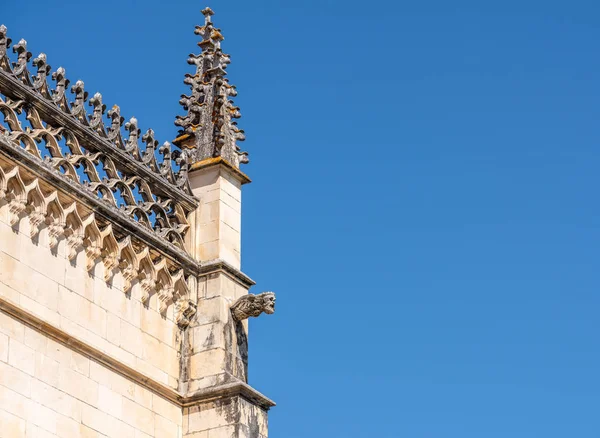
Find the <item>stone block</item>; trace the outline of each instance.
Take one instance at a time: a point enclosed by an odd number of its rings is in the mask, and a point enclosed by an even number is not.
[[[48,309],[48,308],[36,301],[21,293],[19,300],[19,305],[26,311],[32,314],[45,322],[56,327],[59,326],[60,316],[55,310]]]
[[[163,417],[176,425],[180,426],[182,423],[182,410],[181,406],[174,404],[170,401],[163,398],[155,394],[152,394],[152,410],[158,415]]]
[[[212,349],[225,346],[224,329],[224,325],[221,323],[210,323],[190,328],[189,333],[192,349],[192,354],[193,354]]]
[[[47,337],[41,333],[29,327],[25,326],[24,344],[35,351],[44,354],[46,353]]]
[[[119,346],[121,342],[121,332],[120,328],[121,324],[121,319],[117,316],[110,312],[107,312],[107,340],[111,343],[115,345]]]
[[[83,425],[100,433],[106,436],[111,436],[111,423],[107,414],[87,404],[82,404],[82,417],[81,421]]]
[[[32,402],[27,397],[4,386],[0,386],[0,412],[5,412],[21,418],[27,421],[32,410],[31,409]]]
[[[112,390],[103,385],[99,385],[98,390],[98,403],[96,407],[102,411],[118,419],[123,419],[123,396]]]
[[[78,399],[90,405],[96,405],[98,401],[98,383],[69,368],[61,366],[59,369],[59,376],[58,389],[69,394]]]
[[[26,430],[27,424],[24,419],[14,415],[0,409],[0,437],[13,438],[26,437]],[[2,388],[0,388],[0,396],[1,394]]]
[[[1,385],[19,394],[24,397],[29,398],[31,394],[32,377],[18,368],[13,367],[0,361],[0,385]]]
[[[11,303],[19,305],[20,299],[21,294],[17,291],[0,282],[0,298]],[[1,270],[1,265],[0,268]]]
[[[159,415],[155,415],[154,418],[155,422],[154,427],[154,438],[169,438],[176,437],[178,433],[178,426],[174,423],[163,417]]]
[[[20,260],[21,252],[21,240],[24,236],[14,229],[8,225],[3,222],[0,222],[0,235],[2,243],[2,252],[10,256],[16,260]],[[0,265],[1,267],[1,260]]]
[[[226,351],[220,348],[214,348],[216,349],[200,352],[192,355],[190,359],[190,378],[195,379],[208,376],[220,374],[227,368],[227,355]]]
[[[61,286],[60,291],[59,313],[66,318],[73,322],[102,337],[106,337],[106,326],[107,320],[106,311],[97,305],[84,298],[80,295],[73,292]]]
[[[230,398],[232,399],[218,400],[190,407],[184,413],[188,418],[188,428],[187,433],[199,432],[217,428],[225,427],[237,423],[237,398]]]
[[[28,421],[42,429],[52,434],[56,435],[58,422],[59,414],[52,410],[38,403],[32,401],[30,407],[31,411],[29,413]]]
[[[77,422],[81,421],[82,402],[70,395],[38,380],[34,379],[33,378],[31,392],[31,399],[36,401],[46,407],[55,411],[63,416],[70,418]]]
[[[121,395],[132,400],[134,399],[135,389],[135,384],[131,381],[127,379],[98,363],[91,360],[90,365],[90,379],[111,389]]]
[[[9,339],[9,352],[8,363],[15,368],[19,369],[32,376],[35,374],[35,351],[22,343],[14,339]]]
[[[86,357],[74,351],[73,350],[71,357],[71,369],[80,373],[86,376],[89,376],[90,360]]]
[[[209,324],[217,322],[226,323],[230,320],[230,310],[231,301],[221,297],[217,297],[198,301],[196,320],[199,325]]]
[[[35,364],[35,378],[45,383],[54,387],[58,386],[59,372],[59,362],[58,362],[43,354],[36,351]]]
[[[141,358],[143,357],[143,351],[147,346],[147,341],[143,332],[139,328],[134,326],[124,320],[120,320],[120,346],[131,353],[135,356]],[[156,342],[160,342],[157,339]]]
[[[9,343],[9,339],[7,335],[3,334],[0,333],[0,361],[3,362],[8,362]]]
[[[2,264],[0,274],[0,281],[9,287],[45,307],[53,311],[57,311],[58,296],[58,283],[28,266],[10,257],[2,257]]]
[[[94,287],[95,281],[94,277],[90,275],[82,264],[75,265],[67,262],[65,272],[65,279],[64,286],[68,289],[77,293],[92,303],[94,300]]]
[[[131,400],[124,398],[123,401],[123,418],[124,422],[135,428],[140,430],[143,432],[152,436],[154,433],[154,415],[152,411],[143,407]]]

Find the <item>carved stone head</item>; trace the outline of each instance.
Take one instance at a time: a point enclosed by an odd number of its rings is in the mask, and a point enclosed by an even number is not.
[[[262,305],[264,313],[270,314],[274,314],[275,312],[275,308],[276,298],[274,293],[272,292],[266,292],[259,295],[260,296],[262,301]]]
[[[243,296],[239,299],[231,306],[231,310],[233,317],[236,321],[241,321],[251,317],[257,317],[262,313],[273,314],[275,311],[275,302],[276,300],[274,292],[266,292],[258,295],[249,294]]]

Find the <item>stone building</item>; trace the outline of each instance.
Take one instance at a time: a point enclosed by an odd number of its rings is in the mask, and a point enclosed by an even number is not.
[[[33,57],[23,39],[13,44],[4,25],[0,27],[0,167],[0,437],[267,438],[267,412],[275,403],[247,384],[248,318],[275,312],[275,295],[270,292],[254,295],[247,293],[254,282],[240,270],[241,188],[251,180],[239,169],[249,158],[236,144],[245,138],[235,121],[240,115],[232,99],[237,93],[225,76],[230,57],[221,51],[222,34],[211,22],[212,10],[204,9],[204,25],[196,27],[201,52],[188,58],[191,72],[184,77],[191,92],[181,97],[182,113],[175,121],[180,130],[176,140],[160,144],[151,128],[142,133],[135,118],[125,119],[116,105],[107,110],[100,93],[89,96],[83,81],[69,82],[65,68],[52,69],[43,53]]]

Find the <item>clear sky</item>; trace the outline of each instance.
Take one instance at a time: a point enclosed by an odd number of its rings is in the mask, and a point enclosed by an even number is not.
[[[273,438],[484,438],[595,438],[600,436],[600,208],[599,204],[600,172],[600,4],[596,1],[449,1],[333,0],[137,1],[125,0],[83,1],[1,0],[0,17],[13,39],[26,38],[34,55],[45,51],[53,68],[63,65],[72,81],[82,78],[89,92],[102,91],[106,105],[119,104],[125,117],[137,116],[142,130],[152,126],[161,142],[175,137],[179,95],[185,91],[186,54],[198,51],[193,26],[202,22],[200,10],[209,4],[215,11],[214,23],[224,31],[223,49],[232,55],[229,78],[236,85],[251,163],[243,169],[255,180],[243,190],[243,270],[259,283],[253,291],[274,290],[278,295],[278,313],[250,321],[250,383],[279,403],[270,413],[270,433]]]

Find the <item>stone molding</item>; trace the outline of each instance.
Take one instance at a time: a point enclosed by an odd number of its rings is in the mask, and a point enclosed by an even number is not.
[[[120,375],[164,398],[182,407],[188,407],[215,400],[239,396],[267,410],[275,406],[274,402],[247,384],[241,381],[233,382],[199,390],[191,394],[184,394],[154,380],[108,355],[90,346],[86,343],[47,323],[4,298],[0,296],[0,310],[30,327],[73,350],[99,363]]]
[[[190,166],[189,172],[202,170],[218,166],[223,166],[233,174],[236,178],[240,180],[242,185],[246,184],[251,182],[251,180],[245,173],[241,171],[230,163],[225,159],[221,157],[216,157],[203,160],[195,163]]]
[[[28,172],[43,179],[57,189],[87,205],[99,216],[114,224],[115,229],[123,232],[124,234],[138,236],[151,247],[158,251],[186,269],[196,271],[198,263],[184,251],[165,239],[160,238],[155,232],[130,219],[121,211],[98,198],[83,187],[60,173],[48,165],[9,140],[0,133],[0,154],[17,163]]]
[[[253,280],[241,271],[222,259],[215,259],[203,263],[197,271],[198,278],[217,273],[223,273],[240,285],[247,289],[248,289],[256,284]]]
[[[87,258],[86,270],[91,271],[98,262],[104,263],[105,281],[109,281],[119,268],[124,278],[124,293],[129,292],[135,279],[139,280],[142,290],[141,302],[146,304],[151,292],[157,292],[160,304],[160,312],[165,313],[170,303],[189,299],[190,291],[188,284],[194,278],[176,263],[159,254],[151,254],[148,246],[132,237],[118,232],[112,222],[102,217],[97,210],[80,202],[81,198],[76,196],[68,196],[39,178],[29,170],[4,159],[0,152],[0,205],[8,203],[9,223],[14,226],[23,218],[28,218],[30,223],[30,237],[35,238],[44,223],[48,227],[50,249],[54,248],[63,237],[66,241],[68,258],[73,261],[78,253],[84,250]],[[179,319],[183,322],[191,317],[188,306],[182,313],[178,312]]]

